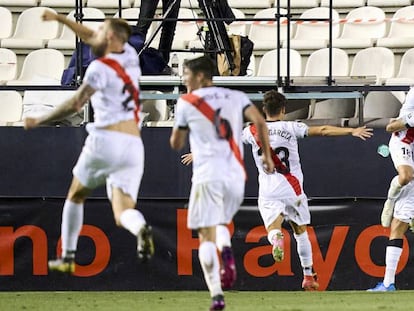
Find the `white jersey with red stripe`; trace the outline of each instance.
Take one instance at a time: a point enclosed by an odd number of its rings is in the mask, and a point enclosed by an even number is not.
[[[134,112],[135,104],[130,94],[125,88],[125,84],[121,78],[117,74],[114,69],[103,63],[98,60],[94,60],[87,68],[83,82],[96,90],[91,99],[92,106],[94,111],[94,120],[93,127],[100,128],[123,121],[134,119]],[[138,81],[141,75],[141,71],[139,63],[139,58],[135,49],[130,44],[125,43],[123,53],[110,53],[104,57],[116,60],[125,70],[131,79],[135,87],[139,89]]]
[[[308,126],[304,123],[292,121],[267,121],[270,145],[272,149],[284,166],[288,167],[292,178],[289,178],[288,174],[284,174],[278,173],[268,174],[263,170],[261,158],[261,150],[253,133],[251,124],[243,130],[243,141],[251,145],[253,157],[259,172],[259,198],[266,200],[288,198],[299,195],[297,188],[299,182],[301,193],[303,193],[303,177],[298,150],[298,139],[306,137],[308,130]]]
[[[244,179],[244,167],[240,164],[231,148],[228,140],[219,137],[218,132],[220,124],[214,124],[197,108],[182,98],[180,98],[177,103],[175,114],[175,128],[188,128],[191,150],[193,157],[193,183],[206,182],[220,180],[226,180],[230,177]],[[243,148],[241,139],[241,135],[243,127],[243,117],[244,109],[252,104],[247,95],[242,92],[219,87],[210,86],[198,89],[191,93],[197,96],[203,98],[206,103],[214,110],[217,116],[217,121],[224,120],[230,126],[234,141],[237,145],[241,155],[243,156]]]

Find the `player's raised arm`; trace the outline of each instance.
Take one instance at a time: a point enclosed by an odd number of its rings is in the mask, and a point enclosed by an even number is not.
[[[359,138],[365,140],[373,136],[373,128],[366,128],[366,126],[355,128],[346,128],[327,125],[323,125],[321,126],[313,126],[309,127],[308,136],[342,136],[351,135]]]
[[[45,21],[56,21],[63,24],[67,26],[80,37],[81,40],[87,44],[93,46],[97,44],[95,31],[75,21],[68,19],[65,15],[57,14],[49,10],[45,10],[41,18]]]

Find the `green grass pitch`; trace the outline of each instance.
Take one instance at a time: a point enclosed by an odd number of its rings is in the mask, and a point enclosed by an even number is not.
[[[158,291],[150,292],[146,291],[128,292],[124,291],[106,292],[78,291],[80,292],[0,292],[0,311],[37,310],[47,311],[94,310],[102,311],[107,310],[121,311],[125,310],[148,311],[207,311],[210,303],[208,291]],[[388,293],[370,293],[363,291],[328,291],[324,292],[274,291],[230,291],[225,293],[226,311],[309,311],[346,311],[350,310],[361,311],[369,311],[404,310],[413,305],[413,291],[399,291]]]

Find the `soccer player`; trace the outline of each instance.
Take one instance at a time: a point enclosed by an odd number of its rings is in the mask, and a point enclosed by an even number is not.
[[[298,150],[298,140],[310,136],[333,136],[352,135],[364,140],[372,136],[372,130],[364,127],[355,128],[343,128],[326,125],[309,127],[304,123],[292,121],[283,121],[285,115],[286,97],[274,90],[264,93],[263,108],[266,118],[272,155],[276,170],[275,174],[268,174],[262,169],[260,157],[266,148],[257,134],[257,127],[253,124],[243,129],[243,142],[251,145],[254,159],[259,172],[259,184],[258,207],[268,234],[268,240],[272,246],[272,254],[275,261],[280,263],[284,258],[284,238],[281,228],[284,219],[290,222],[297,244],[297,250],[303,271],[304,277],[302,284],[302,288],[309,291],[318,289],[319,285],[316,279],[316,275],[313,270],[313,264],[311,244],[307,232],[307,226],[310,222],[310,214],[308,206],[307,197],[303,191],[303,177]]]
[[[381,224],[385,227],[390,227],[393,216],[393,211],[395,203],[404,187],[413,180],[414,169],[413,154],[414,128],[410,128],[414,125],[413,115],[414,111],[414,90],[412,87],[407,94],[406,99],[400,111],[398,119],[391,122],[387,125],[386,130],[389,132],[393,132],[390,139],[389,144],[390,153],[395,167],[398,173],[391,181],[387,196],[381,216]]]
[[[208,289],[212,298],[211,310],[223,310],[225,306],[220,277],[219,259],[217,255],[217,247],[220,251],[227,273],[223,277],[230,286],[233,282],[236,274],[231,246],[230,233],[225,225],[230,223],[233,217],[238,210],[244,197],[245,175],[241,137],[244,117],[253,122],[257,129],[258,135],[266,148],[261,156],[264,171],[271,173],[274,169],[270,153],[266,124],[261,114],[243,92],[213,86],[212,77],[215,67],[210,57],[201,57],[184,62],[184,79],[188,93],[180,97],[177,103],[175,122],[170,139],[170,144],[173,149],[180,150],[185,146],[188,133],[192,152],[193,166],[192,186],[190,196],[187,224],[188,228],[197,230],[200,243],[198,255]]]
[[[85,43],[90,44],[96,56],[100,57],[89,65],[82,84],[73,96],[49,114],[36,118],[25,118],[24,123],[25,129],[32,129],[44,125],[53,120],[58,120],[79,110],[91,99],[95,121],[87,125],[88,136],[80,156],[73,170],[73,179],[63,209],[61,230],[62,238],[62,257],[48,262],[50,270],[71,273],[75,272],[75,256],[78,238],[83,222],[83,209],[85,200],[93,189],[106,182],[108,197],[111,202],[116,224],[126,229],[136,236],[138,257],[143,260],[150,259],[154,252],[151,229],[140,212],[135,208],[138,191],[144,167],[144,149],[140,134],[139,122],[138,81],[141,73],[137,54],[134,48],[127,43],[130,33],[130,27],[126,21],[119,19],[107,19],[96,33],[89,28],[46,10],[43,16],[43,20],[55,20],[68,26],[78,34]]]
[[[390,234],[386,249],[385,260],[386,267],[383,281],[378,283],[375,287],[367,290],[378,292],[395,291],[395,275],[398,263],[401,256],[403,244],[403,237],[408,228],[413,225],[414,214],[413,201],[414,196],[413,171],[413,150],[412,145],[414,138],[414,121],[413,117],[414,107],[414,90],[411,88],[407,95],[406,100],[401,109],[398,119],[392,121],[387,125],[386,130],[393,133],[390,139],[389,146],[392,159],[398,175],[393,178],[388,192],[388,196],[381,215],[381,222],[384,227],[390,227]]]

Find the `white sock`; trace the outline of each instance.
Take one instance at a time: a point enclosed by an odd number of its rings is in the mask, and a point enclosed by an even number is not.
[[[402,248],[394,246],[387,246],[386,251],[386,259],[385,257],[386,268],[383,282],[384,286],[388,287],[390,284],[394,284],[395,282],[395,275],[400,257],[402,252]]]
[[[304,275],[312,275],[313,271],[312,270],[313,263],[312,256],[312,249],[310,241],[308,235],[307,231],[299,235],[295,234],[294,233],[294,237],[297,243],[297,250],[298,254],[303,270]]]
[[[388,192],[388,199],[392,199],[393,200],[397,199],[403,187],[399,182],[398,179],[399,179],[398,175],[394,177],[391,182],[390,185]]]
[[[142,227],[146,224],[146,222],[142,213],[135,209],[126,209],[121,213],[120,218],[120,222],[123,228],[124,228],[130,232],[134,235],[137,236]]]
[[[225,247],[231,247],[231,240],[230,233],[226,225],[217,225],[216,228],[216,245],[220,252],[222,252],[224,246]]]
[[[268,236],[267,237],[270,244],[272,244],[272,240],[275,235],[282,232],[281,231],[280,229],[273,229],[268,232]]]
[[[62,215],[61,233],[62,241],[62,256],[63,258],[67,257],[68,253],[72,253],[72,257],[77,248],[77,244],[79,235],[83,224],[83,203],[78,204],[66,199],[64,205]]]
[[[207,241],[200,244],[198,252],[199,259],[203,272],[206,283],[210,293],[211,297],[218,295],[224,295],[221,287],[221,283],[219,269],[219,261],[217,253],[216,245],[211,241]]]

